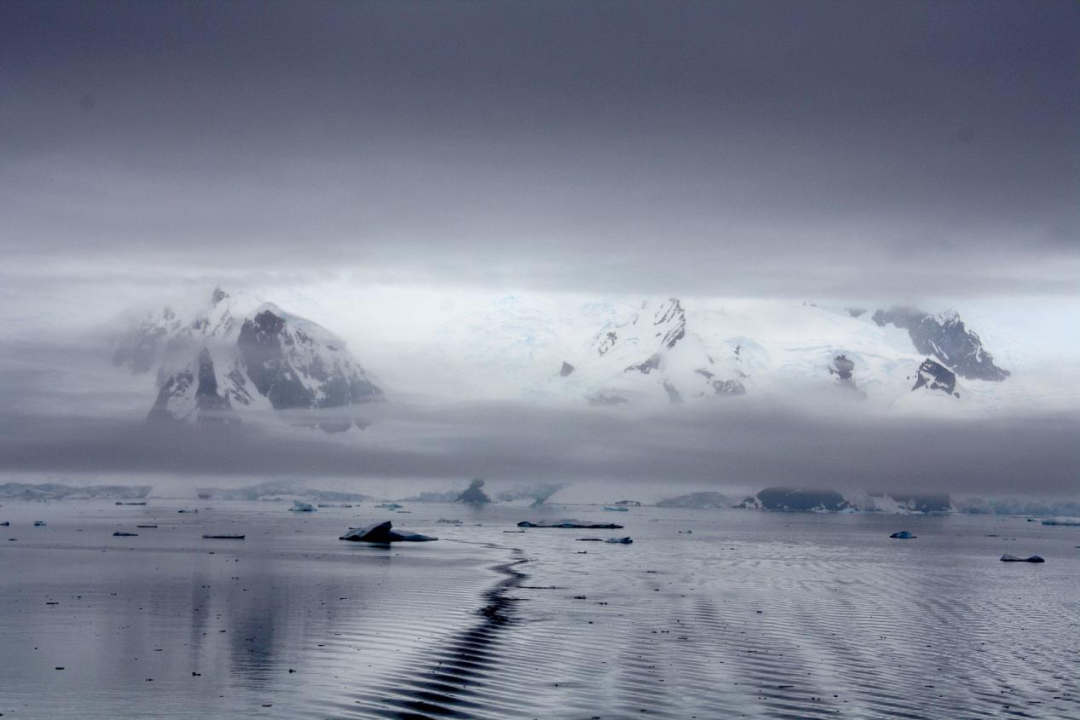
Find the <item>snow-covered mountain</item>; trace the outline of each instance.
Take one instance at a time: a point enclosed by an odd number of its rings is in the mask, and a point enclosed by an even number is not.
[[[247,411],[295,411],[289,421],[312,424],[328,431],[345,431],[355,423],[348,413],[349,406],[385,398],[382,390],[347,349],[345,342],[323,327],[248,295],[232,296],[219,288],[214,291],[207,305],[184,312],[167,307],[138,320],[117,342],[112,362],[137,374],[155,373],[157,397],[149,414],[149,419],[200,422],[236,422]],[[308,422],[303,419],[304,411],[316,411]]]
[[[484,369],[476,377],[486,383],[511,382],[520,397],[616,406],[649,403],[737,402],[742,396],[771,395],[790,398],[804,392],[823,393],[900,410],[993,405],[1016,384],[1009,371],[996,365],[988,348],[954,311],[936,315],[908,308],[868,312],[801,303],[669,299],[628,301],[557,301],[510,296],[465,307],[432,335],[431,342],[441,357],[462,359]],[[482,386],[469,391],[483,397]]]

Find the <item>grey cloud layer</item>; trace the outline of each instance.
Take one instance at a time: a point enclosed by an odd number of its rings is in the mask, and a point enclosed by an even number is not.
[[[386,478],[447,479],[478,476],[517,481],[566,481],[611,480],[630,483],[700,483],[744,487],[778,484],[861,489],[1074,494],[1080,459],[1075,440],[1080,434],[1080,416],[1054,415],[976,421],[876,418],[857,413],[825,413],[792,406],[752,401],[703,409],[645,413],[543,408],[507,403],[444,406],[440,408],[381,405],[369,409],[377,423],[363,433],[331,438],[316,432],[286,435],[261,427],[149,426],[134,421],[4,416],[0,436],[0,469],[75,472],[125,471],[207,473],[229,475],[288,474]]]
[[[524,285],[592,291],[743,293],[940,292],[942,283],[953,293],[1076,293],[1079,170],[1076,152],[1078,19],[1070,3],[485,3],[53,4],[12,2],[0,7],[0,189],[0,243],[14,273],[109,272],[139,276],[353,269],[366,278],[389,275],[406,281]]]

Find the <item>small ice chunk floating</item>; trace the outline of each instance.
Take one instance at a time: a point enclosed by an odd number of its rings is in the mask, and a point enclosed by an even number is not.
[[[348,541],[378,543],[405,542],[415,542],[434,541],[439,538],[401,530],[397,531],[393,530],[392,521],[383,521],[356,528],[351,528],[339,539]]]
[[[549,528],[572,529],[623,529],[622,525],[611,523],[592,523],[569,519],[566,519],[555,522],[541,521],[537,522],[523,521],[516,524],[521,528]]]

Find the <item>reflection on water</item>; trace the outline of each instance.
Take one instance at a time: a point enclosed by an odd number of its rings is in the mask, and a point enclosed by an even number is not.
[[[383,548],[337,541],[345,527],[373,517],[371,508],[329,509],[301,517],[271,503],[220,502],[184,516],[166,502],[131,508],[75,501],[44,505],[7,502],[0,512],[13,525],[0,533],[0,711],[7,717],[401,717],[669,717],[874,718],[1079,717],[1080,528],[1042,527],[1016,518],[780,514],[640,508],[618,516],[623,532],[537,529],[507,534],[518,519],[571,516],[612,521],[600,508],[467,508],[416,504],[394,520],[443,540]],[[1002,552],[1044,555],[1043,566],[998,563]],[[578,542],[579,537],[631,534],[633,546]],[[243,542],[202,540],[207,531],[246,533]],[[111,537],[140,523],[159,524],[130,538]],[[914,530],[917,541],[889,540],[889,532]],[[463,526],[435,524],[438,517],[460,517]]]

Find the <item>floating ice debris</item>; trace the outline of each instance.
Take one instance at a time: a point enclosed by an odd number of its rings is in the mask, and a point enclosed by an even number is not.
[[[633,500],[620,500],[613,503],[614,506],[639,507],[643,504],[639,501]]]
[[[628,537],[624,537],[620,538],[609,538],[605,540],[605,543],[612,544],[632,544],[632,538]]]
[[[114,505],[120,506],[124,505],[139,506],[144,506],[148,503],[145,501],[117,501]]]
[[[384,503],[374,506],[379,509],[397,510],[405,506],[391,502],[387,502],[389,503]]]
[[[135,526],[138,528],[147,529],[154,529],[158,527],[158,525],[154,524],[148,524],[146,525],[139,525]]]
[[[606,506],[603,508],[605,511],[618,512],[628,512],[628,507],[624,506]]]
[[[199,510],[195,509],[179,509],[177,512],[181,514],[187,513],[190,514],[197,514]]]
[[[245,534],[204,534],[202,539],[211,539],[234,540],[245,540]]]
[[[38,520],[39,521],[34,521],[33,525],[36,527],[43,527],[47,525],[44,521]]]
[[[460,525],[464,523],[459,519],[445,519],[441,518],[436,521],[437,524]]]
[[[593,537],[595,538],[577,538],[577,541],[594,542],[601,542],[604,540],[601,538],[597,538]],[[508,531],[506,532],[510,532],[512,531]]]
[[[381,543],[400,542],[405,541],[412,542],[433,541],[439,538],[403,531],[392,531],[392,521],[384,521],[356,528],[351,528],[338,539],[350,541]]]
[[[1041,525],[1048,526],[1080,526],[1080,519],[1072,518],[1053,518],[1051,519],[1043,520]]]
[[[909,531],[905,530],[892,533],[889,537],[892,539],[915,539],[918,537]]]
[[[622,525],[610,523],[589,523],[571,519],[566,519],[556,522],[540,521],[535,523],[528,521],[517,522],[517,526],[523,528],[550,528],[573,529],[623,529]]]
[[[351,504],[343,503],[339,504],[331,503],[320,503],[316,506],[319,508],[351,508],[354,506]]]
[[[999,559],[1003,562],[1017,562],[1040,563],[1046,562],[1041,556],[1033,555],[1026,558],[1022,558],[1009,554],[1005,554]]]
[[[134,537],[139,535],[134,533],[119,531],[113,533],[113,537]]]
[[[295,512],[314,512],[316,511],[315,507],[310,504],[298,501],[294,501],[294,506],[288,510]]]

